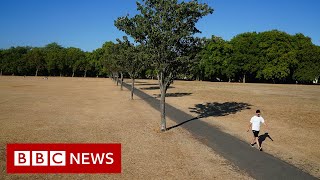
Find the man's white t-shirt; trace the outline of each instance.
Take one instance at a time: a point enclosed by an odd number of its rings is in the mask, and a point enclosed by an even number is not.
[[[259,117],[255,115],[255,116],[252,117],[250,121],[250,122],[252,125],[252,130],[259,131],[260,131],[260,127],[261,123],[264,123],[264,120],[261,116]]]

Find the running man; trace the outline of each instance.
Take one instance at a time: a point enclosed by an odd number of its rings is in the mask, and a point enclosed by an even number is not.
[[[247,131],[248,133],[251,127],[253,133],[253,137],[251,145],[253,148],[255,143],[256,144],[257,144],[260,151],[262,151],[262,148],[259,142],[258,136],[259,134],[261,123],[263,123],[266,127],[268,131],[268,127],[265,121],[261,116],[260,114],[260,110],[256,110],[256,115],[255,115],[251,118],[249,126]]]

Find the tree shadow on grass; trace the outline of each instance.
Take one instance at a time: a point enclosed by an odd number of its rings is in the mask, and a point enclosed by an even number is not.
[[[140,86],[155,86],[160,84],[154,83],[139,83],[135,85]]]
[[[150,87],[140,88],[142,90],[156,90],[161,88],[158,86],[154,86]],[[172,86],[168,87],[168,89],[174,88],[175,87],[170,87]]]
[[[140,84],[144,84],[148,82],[143,81],[135,81],[135,83]]]
[[[197,120],[201,118],[212,117],[225,116],[239,112],[246,109],[251,109],[250,106],[253,106],[247,103],[237,102],[226,102],[222,103],[214,102],[213,103],[197,104],[194,106],[196,107],[189,108],[191,113],[192,112],[196,113],[199,115],[197,117],[184,121],[178,124],[168,128],[166,129],[169,130],[178,127],[182,125],[191,121]]]
[[[222,103],[214,102],[213,103],[197,104],[193,108],[189,108],[191,113],[192,112],[197,113],[199,118],[204,118],[212,116],[214,117],[221,116],[225,116],[239,112],[245,109],[251,109],[250,107],[251,105],[247,103],[237,102],[226,102]]]
[[[166,97],[181,97],[190,95],[193,93],[166,93]],[[161,96],[161,94],[153,94],[156,98],[160,98]]]

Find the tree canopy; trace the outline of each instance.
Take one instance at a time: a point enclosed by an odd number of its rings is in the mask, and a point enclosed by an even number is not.
[[[165,108],[165,95],[168,88],[178,73],[182,71],[190,59],[189,55],[200,42],[199,38],[195,37],[194,34],[202,32],[195,27],[199,19],[214,11],[206,4],[202,4],[196,1],[182,2],[181,3],[176,0],[143,0],[141,3],[137,1],[137,9],[140,13],[132,17],[126,16],[120,17],[115,21],[115,25],[118,29],[123,31],[132,38],[149,52],[150,56],[150,65],[157,71],[161,95],[160,105],[161,113],[161,130],[166,131]]]
[[[292,35],[276,30],[257,33],[252,32],[243,33],[236,36],[229,41],[223,39],[219,37],[213,36],[208,39],[198,39],[197,46],[193,46],[193,51],[190,51],[184,55],[177,58],[171,62],[176,62],[181,65],[174,69],[175,78],[191,80],[196,80],[246,82],[297,83],[311,83],[319,79],[320,73],[320,47],[312,43],[311,39],[300,33]],[[30,75],[55,76],[59,75],[66,76],[89,76],[94,77],[101,76],[105,77],[113,73],[121,73],[125,76],[130,76],[124,66],[125,54],[120,53],[121,48],[118,41],[117,43],[107,41],[100,47],[89,53],[75,47],[63,47],[56,43],[51,43],[43,47],[31,47],[27,46],[23,47],[19,46],[6,49],[0,49],[0,66],[1,74],[6,75]],[[148,46],[131,43],[133,50],[139,45],[141,50],[139,50],[143,64],[135,77],[146,78],[153,78],[160,74],[161,70],[153,50]],[[129,52],[128,58],[134,57],[135,51]],[[147,59],[142,57],[147,55]]]

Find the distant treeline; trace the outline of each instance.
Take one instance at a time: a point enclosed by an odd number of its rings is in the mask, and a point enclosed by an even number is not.
[[[78,48],[73,47],[65,48],[61,46],[56,43],[52,43],[42,47],[28,47],[30,46],[22,47],[13,47],[6,49],[1,50],[0,59],[1,57],[0,65],[1,71],[1,75],[26,75],[33,76],[31,75],[52,76],[97,76],[103,74],[104,70],[103,71],[102,58],[103,52],[99,53],[102,49],[99,49],[92,52],[85,52]]]
[[[212,37],[202,50],[198,55],[200,62],[196,70],[200,77],[200,79],[211,80],[219,79],[225,81],[267,82],[280,83],[294,83],[297,81],[301,83],[310,83],[319,79],[320,73],[320,47],[313,44],[310,38],[300,34],[290,35],[284,32],[275,30],[259,33],[243,33],[236,36],[228,42],[218,37]]]
[[[190,54],[190,58],[195,59],[188,66],[185,71],[177,75],[178,79],[194,80],[244,82],[301,83],[310,83],[318,81],[320,74],[320,47],[313,44],[310,38],[300,34],[290,35],[284,32],[274,30],[260,33],[252,32],[239,34],[229,41],[224,40],[219,37],[213,36],[209,39],[204,39],[203,44],[200,49]],[[113,51],[115,43],[111,42],[105,42],[102,47],[90,52],[85,52],[78,48],[72,47],[65,48],[56,43],[49,44],[44,47],[14,47],[0,50],[0,61],[1,75],[56,76],[88,76],[92,77],[103,76],[105,77],[113,73],[109,66],[114,56]],[[146,67],[138,73],[140,78],[157,78],[157,72],[149,67],[152,66],[144,66]]]

